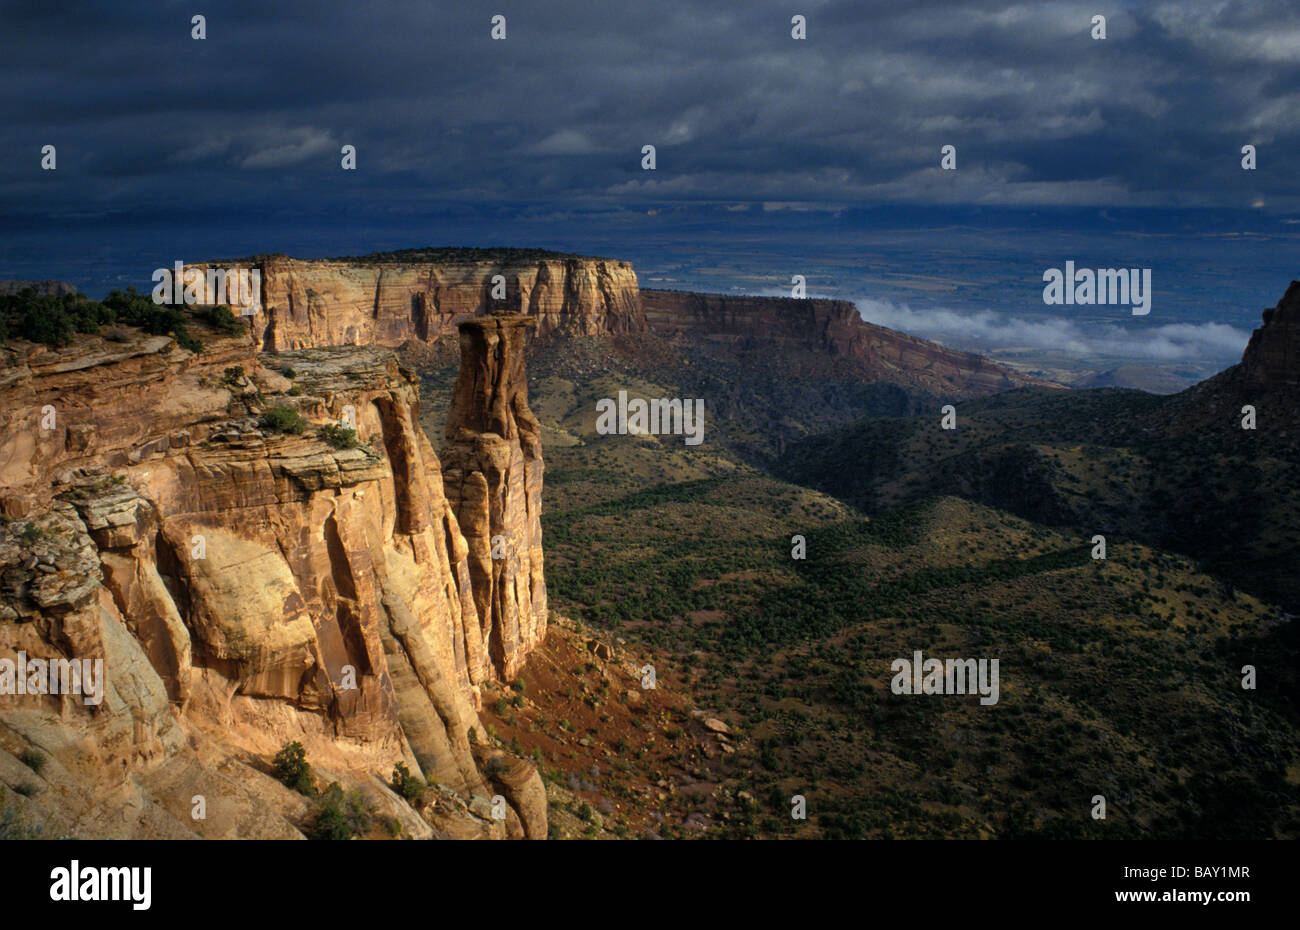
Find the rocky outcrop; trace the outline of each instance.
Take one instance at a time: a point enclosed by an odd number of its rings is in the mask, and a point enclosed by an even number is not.
[[[977,355],[948,349],[940,345],[864,321],[851,301],[738,296],[647,289],[640,291],[644,313],[650,331],[669,337],[705,341],[719,349],[741,354],[754,352],[795,357],[803,353],[843,360],[853,365],[862,379],[924,389],[936,394],[982,395],[1018,387],[1049,384],[1021,374]]]
[[[1242,359],[1242,373],[1248,388],[1271,390],[1289,394],[1300,393],[1300,281],[1293,281],[1276,307],[1264,310],[1262,326],[1254,330]]]
[[[28,289],[32,290],[35,297],[60,297],[77,294],[78,290],[75,286],[59,281],[48,280],[40,281],[18,280],[5,280],[0,282],[0,297],[17,295]]]
[[[400,345],[409,340],[432,341],[453,333],[459,320],[496,310],[521,312],[535,319],[538,333],[562,331],[591,335],[643,330],[635,272],[627,262],[535,252],[463,253],[450,250],[412,253],[409,260],[353,259],[305,261],[281,257],[234,263],[209,263],[187,266],[204,274],[212,267],[258,269],[261,283],[259,312],[251,315],[253,335],[265,351],[334,345]],[[209,292],[206,279],[198,292],[200,303],[217,303],[218,295]],[[504,277],[503,297],[494,296],[494,276]],[[242,309],[241,302],[226,300],[236,309]]]
[[[205,334],[202,354],[180,350],[169,336],[138,336],[118,344],[83,335],[63,351],[21,346],[0,378],[0,659],[103,660],[103,702],[39,693],[0,696],[0,781],[19,786],[34,776],[15,759],[34,749],[51,761],[25,805],[39,809],[56,830],[79,836],[298,836],[304,801],[266,775],[266,763],[287,740],[301,741],[320,780],[361,787],[412,835],[545,837],[545,812],[534,803],[541,782],[526,762],[513,766],[507,792],[488,778],[471,748],[480,685],[504,669],[490,657],[492,623],[480,621],[473,552],[444,488],[440,462],[419,425],[416,381],[382,348],[321,348],[259,357],[248,339]],[[534,493],[517,536],[539,547],[518,563],[545,611],[537,514],[541,458],[534,428],[520,494]],[[428,806],[421,820],[383,782],[398,761],[433,784],[447,803]],[[496,466],[489,439],[485,457],[456,464],[457,505],[473,484],[497,485],[474,468]],[[510,657],[514,672],[539,634],[529,612]],[[493,410],[474,411],[475,394],[460,408],[462,421],[492,423]],[[505,820],[480,815],[498,790],[511,808]],[[192,798],[202,793],[210,810],[206,820],[192,817]],[[507,487],[514,488],[513,457],[506,455]],[[527,407],[507,376],[501,387]],[[522,357],[511,357],[509,371],[522,375]]]
[[[528,408],[523,343],[535,320],[521,314],[495,314],[460,323],[461,366],[448,415],[442,458],[446,491],[469,548],[469,565],[476,607],[495,674],[506,681],[515,677],[527,655],[546,635],[547,601],[541,540],[540,507],[543,468],[539,423]]]

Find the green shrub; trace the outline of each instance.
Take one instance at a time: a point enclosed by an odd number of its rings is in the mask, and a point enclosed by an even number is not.
[[[305,748],[298,741],[293,741],[285,743],[273,761],[274,777],[287,787],[305,795],[312,795],[315,791],[314,781],[309,764],[305,761]]]
[[[237,335],[244,332],[244,328],[239,317],[237,316],[224,304],[203,309],[197,316],[210,326],[227,335]]]
[[[353,429],[332,424],[326,424],[319,429],[319,436],[331,444],[335,449],[348,449],[357,448],[360,444],[356,431]]]
[[[316,840],[351,840],[352,832],[343,813],[337,806],[329,806],[324,808],[318,813],[313,821],[309,834],[310,838]]]
[[[28,821],[19,805],[6,801],[0,807],[0,841],[13,840],[34,840],[53,839],[38,825],[33,825]],[[0,799],[3,799],[3,788],[0,788]]]
[[[310,838],[321,840],[345,840],[366,835],[374,821],[374,814],[362,792],[358,788],[346,793],[337,782],[330,784],[322,794],[318,811],[309,830]]]
[[[155,305],[149,295],[137,293],[134,288],[113,291],[102,301],[95,301],[79,294],[39,297],[29,287],[18,294],[0,297],[0,339],[19,338],[56,347],[68,344],[76,333],[95,334],[103,325],[118,324],[140,327],[152,335],[172,334],[182,347],[197,352],[202,350],[202,344],[188,333],[186,315],[176,307]]]
[[[394,769],[391,780],[391,785],[394,791],[409,802],[419,797],[426,785],[420,778],[411,774],[404,763],[399,762]]]
[[[45,766],[47,760],[44,754],[33,748],[27,748],[19,756],[20,761],[31,769],[37,774],[41,774]]]
[[[307,423],[297,411],[291,407],[283,405],[274,408],[262,416],[260,421],[262,426],[279,433],[301,435],[305,430]]]
[[[244,378],[245,372],[242,366],[232,366],[224,369],[223,376],[223,381],[229,385],[234,385]]]

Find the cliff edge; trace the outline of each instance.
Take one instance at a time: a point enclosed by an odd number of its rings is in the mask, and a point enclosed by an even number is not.
[[[453,334],[459,321],[493,311],[519,312],[535,318],[539,334],[561,331],[589,335],[643,330],[635,272],[627,262],[527,251],[430,250],[339,260],[299,260],[281,256],[236,262],[187,265],[206,276],[198,291],[198,303],[226,303],[238,312],[252,306],[250,301],[222,299],[207,284],[208,269],[233,267],[257,269],[260,277],[260,312],[251,315],[253,336],[263,352],[331,345],[381,345],[395,347],[411,339],[428,342]]]
[[[545,797],[536,770],[492,747],[476,713],[480,683],[512,673],[545,629],[529,621],[506,662],[492,662],[502,630],[519,615],[504,595],[476,600],[479,530],[462,488],[495,485],[494,461],[526,456],[518,437],[478,436],[470,423],[491,424],[492,393],[458,395],[463,443],[492,447],[493,456],[457,458],[450,497],[438,457],[418,424],[418,387],[387,349],[335,347],[258,355],[247,336],[203,335],[207,348],[198,355],[179,348],[171,337],[136,334],[119,343],[85,335],[58,351],[23,345],[0,376],[0,770],[0,780],[23,794],[21,805],[57,831],[81,837],[299,837],[312,804],[268,775],[270,760],[286,741],[301,742],[322,786],[330,780],[361,791],[407,836],[546,837]],[[515,527],[510,507],[500,518],[538,557],[526,570],[533,606],[546,611],[540,554],[541,444],[528,439],[528,521]],[[89,702],[52,678],[16,685],[17,670],[69,668],[68,661],[102,663],[102,700]],[[522,344],[516,340],[494,346],[490,359],[468,345],[464,363],[475,370],[504,369],[523,379]],[[386,779],[399,762],[433,785],[416,812],[391,790]],[[33,752],[48,760],[38,774],[18,761]],[[199,795],[207,808],[202,820],[192,816]]]

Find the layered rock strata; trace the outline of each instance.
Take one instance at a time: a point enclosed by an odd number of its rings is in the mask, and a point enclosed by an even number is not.
[[[537,335],[616,336],[645,333],[706,343],[722,351],[797,354],[843,362],[854,378],[922,389],[936,394],[981,395],[1022,386],[1048,384],[974,354],[957,351],[863,321],[855,307],[848,301],[737,296],[640,289],[632,265],[623,261],[507,250],[487,250],[465,257],[455,250],[430,250],[347,259],[300,260],[283,257],[186,266],[204,277],[196,292],[200,303],[226,302],[236,309],[257,309],[250,317],[254,339],[266,351],[333,345],[401,345],[409,341],[430,343],[454,334],[460,321],[494,312],[517,312],[534,319]],[[214,293],[205,275],[218,269],[256,269],[261,288],[247,301]]]
[[[195,356],[164,335],[115,344],[90,336],[59,352],[26,345],[0,375],[0,659],[102,660],[105,698],[96,704],[68,694],[0,694],[0,782],[37,789],[19,800],[57,830],[80,836],[299,836],[308,803],[266,775],[266,762],[288,740],[302,742],[319,780],[361,787],[412,836],[546,836],[545,813],[535,802],[541,783],[526,762],[509,769],[509,779],[487,775],[471,732],[486,740],[477,718],[478,686],[507,668],[490,657],[492,621],[480,620],[471,547],[445,492],[438,458],[419,426],[416,383],[383,348],[314,349],[259,358],[248,339],[203,334],[206,350]],[[422,820],[383,784],[397,761],[436,785],[447,803],[428,804]],[[495,485],[497,474],[477,475],[470,460],[457,460],[456,486]],[[499,354],[466,362],[483,371],[500,364],[522,375],[522,359]],[[495,792],[512,805],[504,822],[480,815]],[[38,778],[17,760],[31,749],[50,761]],[[513,649],[508,672],[515,674],[533,637]],[[356,443],[323,428],[355,423]],[[540,547],[528,582],[542,593]],[[275,407],[287,432],[268,426],[261,416]],[[207,818],[191,817],[196,794],[206,798]],[[540,448],[531,447],[540,494]],[[462,419],[491,418],[464,406]]]
[[[977,355],[954,350],[864,321],[851,301],[738,296],[646,289],[639,291],[649,330],[668,337],[705,341],[717,347],[739,353],[752,352],[790,356],[806,353],[854,362],[864,379],[922,388],[938,394],[980,395],[1031,385],[1046,384]]]
[[[540,518],[543,471],[539,423],[528,408],[523,346],[525,335],[535,320],[519,314],[497,314],[460,323],[461,365],[448,415],[442,456],[445,488],[469,548],[468,560],[475,604],[495,674],[511,680],[522,666],[525,656],[545,637],[547,614]]]
[[[400,345],[408,340],[431,341],[453,334],[459,320],[493,311],[515,311],[535,318],[538,333],[562,331],[589,335],[643,330],[636,276],[627,262],[571,257],[516,259],[504,252],[500,260],[439,260],[400,262],[357,260],[303,261],[287,258],[217,265],[209,263],[187,266],[205,275],[197,293],[200,303],[220,302],[208,286],[206,272],[213,268],[255,268],[260,274],[259,312],[251,315],[253,334],[262,350],[271,351],[330,345]],[[229,299],[222,301],[241,311],[250,303]],[[503,278],[501,296],[495,296],[497,275]]]

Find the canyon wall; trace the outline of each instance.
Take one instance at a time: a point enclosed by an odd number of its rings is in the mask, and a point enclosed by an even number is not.
[[[288,740],[302,742],[319,781],[361,787],[412,836],[546,836],[545,793],[533,768],[492,748],[478,721],[479,684],[514,672],[543,631],[498,589],[486,603],[476,599],[481,563],[476,507],[488,511],[484,524],[524,543],[523,576],[493,574],[522,591],[519,603],[546,611],[537,512],[541,475],[540,447],[524,425],[509,436],[475,434],[475,423],[494,428],[499,396],[510,396],[514,423],[532,418],[512,379],[523,379],[522,344],[469,345],[464,362],[475,371],[508,371],[480,392],[458,394],[459,442],[485,454],[456,457],[453,503],[445,492],[441,464],[419,425],[417,383],[384,348],[316,348],[259,357],[248,338],[203,333],[204,352],[181,351],[170,336],[134,335],[120,343],[83,335],[69,349],[20,348],[0,375],[0,657],[102,660],[107,688],[99,705],[61,694],[0,695],[0,782],[18,786],[32,777],[17,756],[35,748],[49,760],[36,792],[21,802],[75,836],[299,836],[308,802],[266,775],[268,759]],[[436,785],[418,816],[384,784],[398,761]],[[504,487],[524,500],[522,523],[513,501],[471,499],[464,489]],[[259,415],[277,407],[292,411],[286,432],[270,427]],[[324,426],[355,422],[358,441],[332,440]],[[509,804],[505,820],[490,817],[488,798],[499,792]],[[513,623],[521,630],[507,652],[493,631]],[[206,797],[207,818],[190,817],[195,795]],[[473,529],[462,534],[458,507]]]
[[[754,297],[639,289],[635,272],[628,262],[517,250],[426,250],[343,259],[305,261],[281,257],[186,266],[204,275],[216,268],[257,268],[262,279],[256,301],[214,293],[205,276],[196,292],[200,303],[224,302],[238,310],[260,300],[258,312],[250,316],[253,334],[263,351],[279,351],[327,345],[401,345],[409,340],[431,342],[453,334],[460,321],[498,311],[517,312],[534,319],[536,335],[612,336],[648,333],[670,339],[686,339],[730,352],[760,351],[773,356],[802,354],[843,362],[840,368],[863,380],[893,383],[938,394],[981,395],[1023,386],[1048,384],[974,354],[957,351],[863,321],[851,302],[837,300]],[[499,274],[505,278],[504,298],[494,300],[492,278]]]
[[[864,379],[926,389],[934,393],[980,395],[1045,382],[1021,374],[978,355],[957,351],[864,321],[851,301],[738,296],[645,289],[639,291],[648,329],[667,337],[703,340],[725,350],[795,356],[809,353],[853,362]]]
[[[248,262],[187,265],[205,275],[198,293],[200,303],[226,303],[238,312],[249,302],[229,299],[222,301],[209,289],[206,275],[209,268],[257,268],[261,274],[260,312],[251,316],[253,333],[263,351],[275,351],[327,345],[371,345],[398,346],[410,339],[432,341],[453,333],[459,320],[496,310],[520,312],[536,319],[537,333],[568,332],[591,335],[643,330],[635,272],[627,262],[575,257],[514,258],[508,251],[493,259],[436,258],[410,261],[334,260],[304,261],[280,257]],[[504,276],[504,298],[493,298],[493,276]]]

